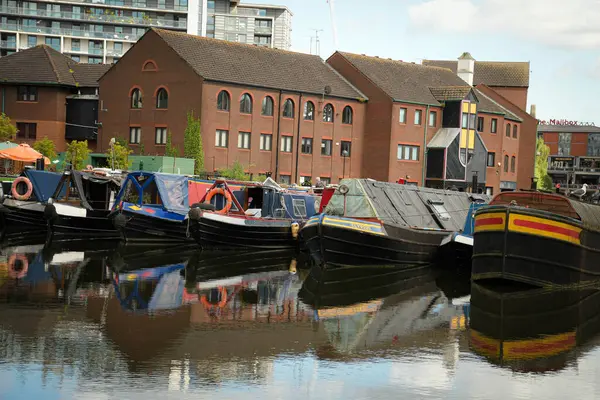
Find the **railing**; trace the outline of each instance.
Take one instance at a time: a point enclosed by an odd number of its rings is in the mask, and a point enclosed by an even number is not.
[[[97,6],[127,7],[136,8],[147,9],[182,12],[187,12],[188,8],[187,6],[175,5],[171,7],[162,6],[158,7],[149,7],[146,2],[138,1],[107,0],[59,0],[66,3],[85,4],[91,4]]]
[[[116,57],[121,57],[124,53],[124,51],[120,50],[107,50],[106,56]]]
[[[255,26],[254,32],[260,34],[272,34],[272,28],[270,27],[263,27]]]
[[[88,54],[95,55],[102,55],[104,54],[104,50],[103,49],[93,48],[88,48]]]
[[[124,33],[108,32],[100,32],[85,30],[64,29],[47,27],[29,26],[10,24],[4,23],[0,23],[0,29],[32,33],[55,35],[72,36],[76,37],[87,38],[110,39],[114,40],[137,41],[143,34]]]
[[[77,20],[89,22],[100,22],[118,24],[125,24],[161,27],[187,29],[187,21],[176,21],[168,19],[145,17],[132,17],[119,15],[107,14],[76,13],[70,12],[62,12],[32,9],[1,6],[0,13],[19,15],[23,15],[61,19]]]
[[[0,47],[6,49],[16,49],[16,41],[11,41],[3,40],[1,41],[0,42]]]
[[[255,9],[243,8],[237,7],[235,12],[230,13],[233,15],[258,16],[265,16],[266,18],[266,10],[262,9]]]

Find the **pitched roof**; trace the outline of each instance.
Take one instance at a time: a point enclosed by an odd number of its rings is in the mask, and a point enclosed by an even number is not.
[[[478,106],[478,111],[502,115],[507,119],[519,122],[523,122],[523,120],[515,114],[513,113],[479,90],[474,88],[475,93],[479,101]]]
[[[600,127],[593,126],[573,125],[544,125],[540,124],[537,128],[537,132],[542,133],[548,132],[571,133],[600,133]]]
[[[470,86],[448,86],[442,87],[429,88],[430,91],[437,101],[441,102],[450,101],[460,101],[464,100],[472,89]]]
[[[530,62],[503,62],[475,61],[473,81],[474,85],[483,84],[490,86],[515,87],[529,87]],[[450,69],[453,73],[457,72],[458,61],[448,60],[423,60],[422,65],[431,66]]]
[[[450,146],[450,145],[461,132],[461,128],[440,128],[431,140],[427,145],[428,148],[446,148]]]
[[[343,52],[337,52],[395,101],[402,102],[411,102],[424,104],[439,105],[439,102],[428,88],[435,87],[451,86],[470,88],[461,78],[447,69],[443,68],[425,66],[417,64],[355,54]]]
[[[319,56],[249,45],[153,28],[150,30],[155,33],[200,75],[206,80],[248,85],[273,89],[308,93],[321,95],[327,85],[331,88],[330,96],[355,99],[366,97],[319,57]]]
[[[17,52],[8,56],[0,58],[0,82],[11,83],[38,84],[45,84],[67,86],[76,86],[85,87],[98,86],[97,81],[100,75],[110,67],[109,65],[98,65],[80,64],[63,54],[46,45],[40,45],[32,48]]]

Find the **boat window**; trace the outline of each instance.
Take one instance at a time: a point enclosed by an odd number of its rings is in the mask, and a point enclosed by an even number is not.
[[[179,208],[183,208],[187,207],[185,195],[182,187],[179,181],[174,181],[164,180],[163,182],[165,189],[165,193],[168,198],[166,203],[171,207]],[[158,199],[161,197],[157,195]]]
[[[306,217],[307,213],[305,199],[293,199],[292,202],[293,202],[294,214],[295,216]]]
[[[443,203],[435,202],[431,202],[430,200],[430,203],[433,209],[437,216],[443,220],[448,220],[452,217],[450,215],[444,206]]]

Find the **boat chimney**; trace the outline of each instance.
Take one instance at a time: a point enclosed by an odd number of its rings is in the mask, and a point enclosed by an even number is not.
[[[475,60],[469,52],[465,52],[458,58],[457,71],[457,75],[471,86],[473,86],[474,68],[475,64]]]

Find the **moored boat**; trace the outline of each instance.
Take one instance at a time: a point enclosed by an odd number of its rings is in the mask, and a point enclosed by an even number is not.
[[[525,192],[505,192],[494,197],[489,206],[480,209],[476,212],[472,269],[473,280],[500,279],[547,287],[581,285],[595,285],[600,283],[600,206],[581,202],[556,194]]]

